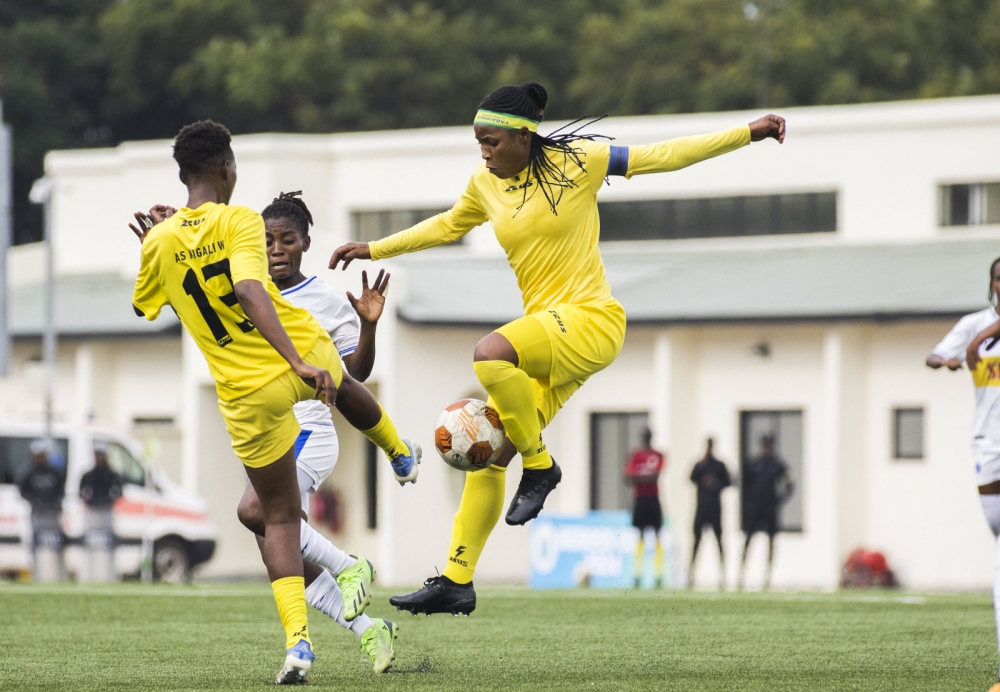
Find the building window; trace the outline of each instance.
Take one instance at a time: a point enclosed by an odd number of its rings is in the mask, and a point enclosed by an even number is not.
[[[597,510],[631,510],[633,506],[631,488],[624,478],[624,469],[631,452],[643,445],[643,433],[648,424],[648,414],[644,412],[634,413],[591,413],[591,477],[590,481],[591,508]]]
[[[759,528],[768,522],[768,517],[777,499],[777,526],[780,531],[799,532],[803,531],[804,499],[803,468],[803,414],[801,410],[771,411],[740,411],[741,450],[740,455],[740,484],[742,512],[741,523],[745,531]],[[785,467],[784,477],[773,472],[775,460]],[[754,528],[747,525],[754,522]]]
[[[1000,182],[980,183],[945,185],[941,186],[941,226],[962,226],[1000,223]]]
[[[355,211],[351,213],[351,230],[352,238],[357,242],[369,242],[381,239],[410,227],[422,221],[448,210],[447,208],[436,208],[432,209],[404,210],[385,210]]]
[[[924,408],[895,408],[893,412],[893,436],[894,444],[893,455],[896,460],[921,460],[924,456]]]
[[[5,436],[0,438],[0,484],[17,484],[30,469],[32,462],[32,457],[29,446],[35,437]],[[68,455],[68,440],[64,438],[53,438],[54,451],[50,458],[50,463],[65,472]]]
[[[837,230],[837,192],[792,194],[612,202],[600,203],[601,241],[610,241],[731,237],[807,233],[833,232]]]

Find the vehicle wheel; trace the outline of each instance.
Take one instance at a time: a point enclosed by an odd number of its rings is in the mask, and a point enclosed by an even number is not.
[[[158,580],[170,583],[182,583],[187,579],[189,570],[189,558],[184,542],[174,538],[166,538],[156,543],[154,547],[153,564],[154,576]]]

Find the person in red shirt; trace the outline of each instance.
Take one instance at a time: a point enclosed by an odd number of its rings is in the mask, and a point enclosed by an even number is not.
[[[635,586],[639,586],[643,570],[644,544],[644,537],[651,529],[655,543],[655,570],[657,586],[662,584],[663,553],[659,533],[663,520],[663,515],[659,495],[658,479],[665,466],[665,456],[651,446],[652,433],[647,427],[643,433],[643,447],[633,451],[625,467],[625,477],[633,485],[635,499],[632,525],[640,531],[635,564]]]

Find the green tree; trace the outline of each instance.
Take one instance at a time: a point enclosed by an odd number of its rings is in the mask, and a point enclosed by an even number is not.
[[[213,117],[234,131],[324,132],[468,124],[478,101],[496,85],[534,79],[547,85],[550,95],[549,118],[570,118],[593,112],[620,115],[752,108],[763,100],[771,108],[1000,92],[1000,0],[505,0],[209,0],[5,0],[0,6],[0,95],[15,133],[15,192],[17,241],[38,237],[38,214],[25,200],[30,182],[40,174],[45,150],[113,145],[124,139],[167,138],[192,120]]]

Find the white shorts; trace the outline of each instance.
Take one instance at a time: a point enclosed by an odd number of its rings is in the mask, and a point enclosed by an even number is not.
[[[976,482],[977,486],[980,486],[995,482],[1000,480],[1000,451],[986,450],[973,450],[973,454]]]
[[[309,513],[309,494],[314,493],[335,468],[339,453],[339,442],[335,427],[331,426],[312,426],[302,429],[294,445],[303,512]]]

